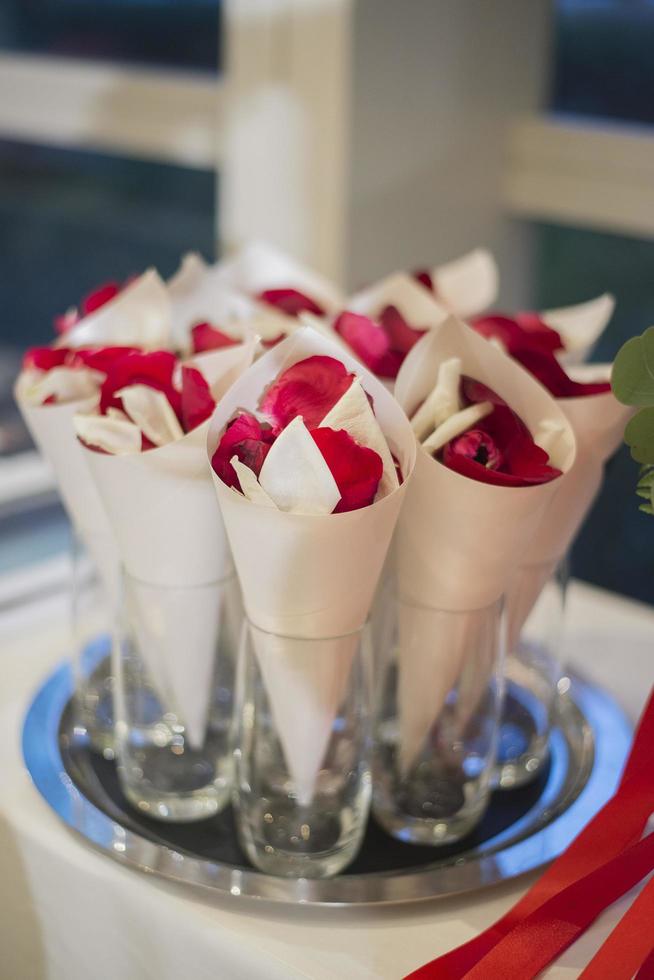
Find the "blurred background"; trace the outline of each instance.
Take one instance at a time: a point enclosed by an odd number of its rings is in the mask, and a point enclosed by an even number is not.
[[[51,486],[13,407],[11,389],[24,347],[51,340],[53,319],[104,280],[123,279],[152,265],[168,277],[185,251],[197,250],[209,258],[250,237],[266,238],[352,288],[399,268],[446,261],[479,244],[492,248],[503,276],[500,308],[555,307],[613,291],[618,309],[595,357],[610,360],[622,342],[654,322],[654,4],[642,0],[356,0],[1,0],[0,17],[0,608],[31,589],[56,587],[68,544],[66,523]],[[604,490],[574,550],[574,575],[651,603],[651,519],[639,513],[633,490],[637,468],[624,449],[610,465]]]

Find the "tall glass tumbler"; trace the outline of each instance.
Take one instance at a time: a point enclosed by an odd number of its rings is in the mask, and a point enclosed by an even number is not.
[[[116,681],[115,738],[119,780],[125,796],[139,811],[162,821],[186,822],[207,818],[225,807],[230,797],[233,768],[231,732],[235,662],[242,621],[240,590],[235,575],[205,585],[185,587],[165,587],[142,582],[124,573],[123,614],[114,645],[114,662]]]
[[[394,596],[376,609],[376,615],[384,617],[384,629],[375,632],[386,637],[382,649],[377,649],[373,776],[373,811],[377,820],[391,835],[403,841],[420,844],[445,845],[465,837],[482,818],[489,802],[503,692],[503,621],[501,600],[480,610],[452,611],[419,606]]]
[[[288,877],[324,878],[337,874],[350,863],[360,848],[367,821],[371,788],[370,769],[371,650],[368,627],[344,636],[319,639],[298,639],[264,632],[247,622],[240,650],[235,743],[236,778],[234,795],[238,833],[247,856],[256,867],[268,873]]]
[[[550,564],[527,568],[510,599],[509,610],[514,602],[517,610],[509,616],[509,638],[511,642],[506,661],[506,695],[500,729],[496,780],[499,787],[509,789],[526,784],[536,778],[548,761],[550,732],[555,717],[558,700],[558,684],[564,672],[564,634],[566,599],[569,576],[569,564],[566,556],[553,571]],[[537,597],[532,607],[528,607],[535,587]],[[513,617],[517,618],[520,627],[510,625]]]
[[[102,579],[97,567],[79,535],[71,530],[71,627],[73,648],[72,663],[74,682],[75,725],[86,731],[91,747],[111,760],[114,754],[113,681],[111,663],[111,638],[115,614],[115,591],[111,592],[111,583]],[[118,567],[114,572],[118,579]]]

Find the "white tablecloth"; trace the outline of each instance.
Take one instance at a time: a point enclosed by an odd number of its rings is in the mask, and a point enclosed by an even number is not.
[[[30,783],[20,755],[20,733],[24,708],[43,677],[66,653],[65,603],[55,598],[0,618],[0,980],[294,980],[398,980],[413,968],[473,936],[508,909],[536,876],[522,877],[519,882],[453,900],[423,903],[412,907],[351,910],[291,908],[238,900],[205,900],[180,887],[128,870],[92,851],[63,827]],[[635,721],[654,678],[654,610],[575,583],[570,596],[568,641],[571,661],[587,675],[605,684]],[[613,908],[547,973],[547,977],[575,977],[628,905],[626,900]]]

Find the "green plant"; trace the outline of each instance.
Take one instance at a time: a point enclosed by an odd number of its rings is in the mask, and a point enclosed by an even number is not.
[[[654,327],[650,327],[641,335],[628,340],[619,351],[614,363],[611,381],[613,392],[621,403],[640,409],[627,424],[625,431],[625,442],[630,446],[632,458],[642,465],[636,492],[644,501],[639,508],[646,513],[654,515]]]

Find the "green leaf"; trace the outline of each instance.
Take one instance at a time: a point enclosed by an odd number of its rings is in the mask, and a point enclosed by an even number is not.
[[[613,366],[611,382],[615,396],[622,404],[637,406],[654,406],[654,327],[650,327],[641,336],[632,338],[624,344],[618,353]]]
[[[629,422],[626,427],[624,437],[626,443],[630,446],[632,457],[637,461],[644,464],[654,464],[654,407],[641,409]]]
[[[639,510],[647,514],[654,515],[654,508],[651,503],[645,503],[639,506]]]

